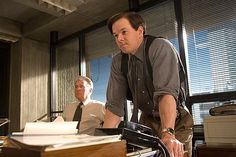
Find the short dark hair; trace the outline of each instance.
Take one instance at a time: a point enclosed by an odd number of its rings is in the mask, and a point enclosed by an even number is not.
[[[112,29],[112,25],[117,21],[122,18],[126,18],[130,23],[133,29],[134,28],[136,30],[140,27],[138,26],[142,26],[144,30],[144,35],[146,30],[146,25],[144,19],[138,14],[136,12],[126,11],[127,12],[122,12],[114,15],[108,19],[107,24],[109,30],[111,34],[113,34]]]

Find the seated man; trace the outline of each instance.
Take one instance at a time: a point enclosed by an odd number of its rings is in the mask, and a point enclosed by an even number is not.
[[[105,110],[104,103],[95,100],[91,100],[91,96],[93,89],[93,82],[87,77],[83,76],[79,76],[76,81],[75,84],[75,96],[78,100],[77,102],[65,105],[65,107],[63,113],[63,117],[65,121],[78,121],[78,125],[77,127],[79,131],[79,134],[83,134],[94,135],[95,129],[96,128],[102,127],[102,126],[104,119]]]

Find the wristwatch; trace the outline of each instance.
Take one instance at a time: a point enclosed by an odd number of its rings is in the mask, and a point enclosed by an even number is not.
[[[164,128],[163,130],[162,128],[162,133],[167,133],[171,135],[175,135],[175,130],[172,128]]]

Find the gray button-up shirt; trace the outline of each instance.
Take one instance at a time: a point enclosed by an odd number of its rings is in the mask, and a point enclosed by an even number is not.
[[[153,107],[158,105],[158,97],[163,95],[168,94],[172,95],[177,101],[178,99],[180,84],[178,62],[176,54],[177,53],[174,47],[168,40],[161,38],[156,38],[150,46],[149,51],[149,57],[152,68],[153,75],[153,81],[146,81],[148,76],[144,75],[143,68],[143,64],[145,59],[144,54],[145,49],[144,47],[146,40],[145,38],[135,54],[136,58],[136,79],[131,74],[130,66],[127,73],[128,83],[127,83],[126,79],[121,71],[121,61],[122,55],[120,52],[113,57],[109,81],[107,89],[107,97],[106,108],[115,114],[119,116],[124,116],[124,104],[126,100],[126,92],[128,84],[130,84],[133,97],[133,102],[143,111],[147,114],[152,114]],[[154,90],[152,94],[154,98],[151,98],[146,87],[152,83]],[[133,84],[136,87],[132,87]],[[154,107],[157,109],[159,107]]]

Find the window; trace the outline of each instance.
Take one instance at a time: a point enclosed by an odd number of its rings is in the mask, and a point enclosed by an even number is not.
[[[187,38],[189,62],[189,69],[191,95],[222,92],[236,90],[236,69],[235,65],[236,53],[236,12],[234,11],[236,6],[236,1],[227,1],[227,3],[219,0],[204,0],[206,1],[185,0],[183,4],[184,12],[184,17],[187,33],[188,38]]]
[[[147,30],[146,34],[157,36],[161,36],[170,40],[177,50],[179,49],[178,45],[177,32],[177,27],[174,9],[174,2],[170,0],[168,0],[156,6],[155,6],[140,12],[140,15],[145,19],[146,23]]]
[[[185,29],[187,33],[187,56],[190,92],[190,96],[207,94],[212,93],[212,94],[222,92],[236,91],[236,68],[235,64],[236,56],[236,9],[236,1],[229,0],[225,1],[217,0],[206,0],[202,1],[192,0],[183,0],[182,4]],[[202,123],[202,119],[211,107],[221,105],[223,103],[215,102],[194,104],[192,108],[193,113],[196,124]]]
[[[112,58],[112,54],[113,54],[120,51],[119,50],[115,43],[115,41],[113,37],[106,26],[99,28],[90,32],[86,34],[85,39],[85,49],[86,53],[85,56],[87,64],[86,66],[87,68],[87,73],[91,78],[94,83],[94,88],[92,96],[92,99],[98,100],[104,102],[106,101],[106,93],[107,85],[110,73],[111,62]]]
[[[111,64],[112,59],[111,55],[107,55],[109,56],[105,56],[97,58],[91,60],[90,63],[91,79],[93,80],[94,86],[94,90],[92,95],[92,99],[97,100],[99,100],[103,102],[106,102],[106,93],[107,85],[109,77]]]
[[[228,102],[223,102],[215,101],[217,102],[212,102],[200,103],[196,103],[192,105],[192,109],[193,111],[192,116],[193,114],[194,123],[195,125],[199,125],[203,124],[203,120],[206,116],[210,116],[209,109],[210,109],[214,107],[222,106],[225,103],[230,103]],[[230,101],[235,103],[236,103],[236,101]]]

